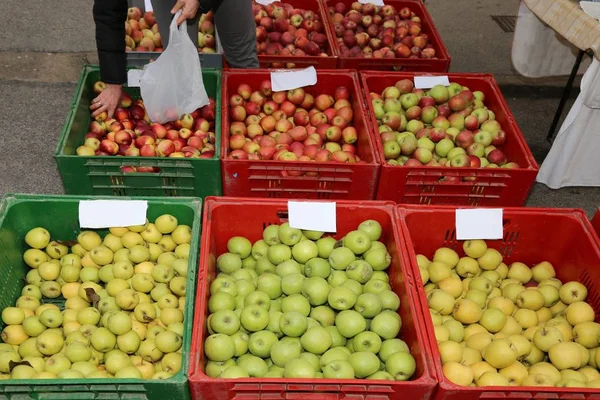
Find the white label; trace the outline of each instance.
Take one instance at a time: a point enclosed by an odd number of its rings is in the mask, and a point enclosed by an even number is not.
[[[288,201],[288,209],[289,223],[292,228],[325,232],[337,232],[336,219],[336,202],[314,202]]]
[[[136,69],[131,69],[127,71],[128,79],[128,87],[140,87],[140,82],[143,71],[144,70]]]
[[[503,209],[457,209],[455,217],[456,219],[456,235],[458,240],[491,239],[502,239],[503,235]]]
[[[362,4],[372,4],[376,6],[383,6],[385,5],[383,1],[384,0],[357,0]]]
[[[89,201],[80,201],[79,206],[79,219],[80,227],[94,229],[116,227],[122,227],[138,225],[144,225],[146,221],[146,215],[148,206],[147,201],[141,200],[91,200]]]
[[[415,76],[414,80],[414,84],[416,89],[430,89],[437,85],[449,86],[450,84],[448,76]]]
[[[153,10],[152,4],[151,0],[144,0],[145,7],[145,11],[148,12],[152,12]]]
[[[256,3],[267,6],[276,1],[278,0],[256,0]]]
[[[276,92],[279,91],[285,91],[308,86],[315,85],[317,82],[317,73],[314,67],[311,66],[305,69],[293,70],[284,70],[271,72],[271,82],[272,90]]]

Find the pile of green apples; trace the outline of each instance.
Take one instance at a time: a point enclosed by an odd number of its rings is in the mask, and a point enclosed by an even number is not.
[[[453,383],[463,386],[509,386],[600,387],[600,351],[600,324],[595,322],[595,310],[585,301],[588,291],[584,285],[573,280],[564,284],[558,279],[551,263],[544,261],[530,267],[520,261],[505,265],[501,252],[487,246],[484,240],[463,241],[464,256],[449,248],[438,248],[431,261],[422,255],[416,256],[423,281],[445,376]]]
[[[366,220],[339,241],[320,232],[295,230],[287,223],[266,227],[262,238],[253,244],[244,237],[232,237],[227,244],[227,252],[220,255],[216,261],[219,273],[210,285],[209,314],[206,325],[210,334],[204,341],[204,351],[207,359],[205,371],[208,376],[222,378],[305,378],[407,380],[414,374],[416,366],[407,344],[398,338],[402,324],[399,314],[400,299],[391,288],[386,270],[391,262],[391,257],[381,239],[382,227],[376,220]]]
[[[165,213],[150,224],[112,229],[103,238],[95,231],[82,231],[74,242],[63,242],[52,240],[50,232],[42,227],[37,227],[26,233],[25,242],[30,248],[23,253],[23,260],[30,269],[26,275],[26,283],[15,305],[2,310],[1,316],[4,326],[1,334],[0,353],[0,379],[50,379],[105,378],[168,379],[180,370],[182,363],[183,326],[188,260],[190,250],[191,230],[189,226],[180,224],[174,216]],[[55,305],[64,299],[64,310]]]

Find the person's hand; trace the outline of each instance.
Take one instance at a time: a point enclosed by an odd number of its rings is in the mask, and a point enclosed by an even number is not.
[[[114,84],[107,84],[105,89],[95,98],[92,100],[92,104],[90,108],[93,112],[91,117],[95,117],[103,112],[107,112],[108,118],[112,118],[115,110],[119,104],[121,98],[122,92],[122,85]]]
[[[176,14],[179,10],[183,10],[176,22],[178,26],[186,19],[194,18],[198,12],[199,6],[199,0],[178,0],[177,2],[171,11],[172,14]]]

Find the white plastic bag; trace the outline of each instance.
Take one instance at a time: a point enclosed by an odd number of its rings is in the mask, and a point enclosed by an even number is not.
[[[210,103],[203,82],[198,51],[188,35],[185,21],[177,28],[176,21],[181,12],[180,10],[172,20],[170,27],[170,37],[168,46],[157,60],[145,66],[140,82],[140,89],[142,98],[149,117],[153,122],[164,123],[178,119],[182,114],[189,113]]]

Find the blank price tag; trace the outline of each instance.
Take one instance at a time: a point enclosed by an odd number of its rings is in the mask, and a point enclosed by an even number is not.
[[[415,76],[414,80],[414,84],[416,89],[430,89],[437,85],[449,86],[450,84],[448,76]]]
[[[310,202],[288,201],[288,208],[289,223],[292,228],[325,232],[337,232],[336,219],[336,202]]]
[[[457,240],[490,239],[502,239],[503,235],[503,209],[457,209],[455,217],[456,231]]]
[[[385,5],[383,1],[384,0],[357,0],[362,4],[372,4],[376,6],[383,6]]]
[[[128,87],[140,87],[140,82],[143,71],[144,70],[136,69],[131,69],[127,71],[128,79]]]
[[[152,12],[153,10],[152,4],[151,0],[144,0],[145,10],[147,12]]]
[[[272,90],[276,92],[279,91],[285,91],[308,86],[315,85],[317,82],[317,73],[314,67],[311,66],[305,69],[295,70],[287,70],[271,72],[271,82]]]
[[[93,200],[89,201],[80,201],[79,206],[79,220],[81,228],[89,228],[94,229],[116,227],[121,227],[139,225],[144,225],[146,221],[146,215],[148,206],[147,201],[141,200]]]
[[[257,3],[263,5],[267,6],[268,5],[269,5],[274,2],[278,0],[256,0]]]

